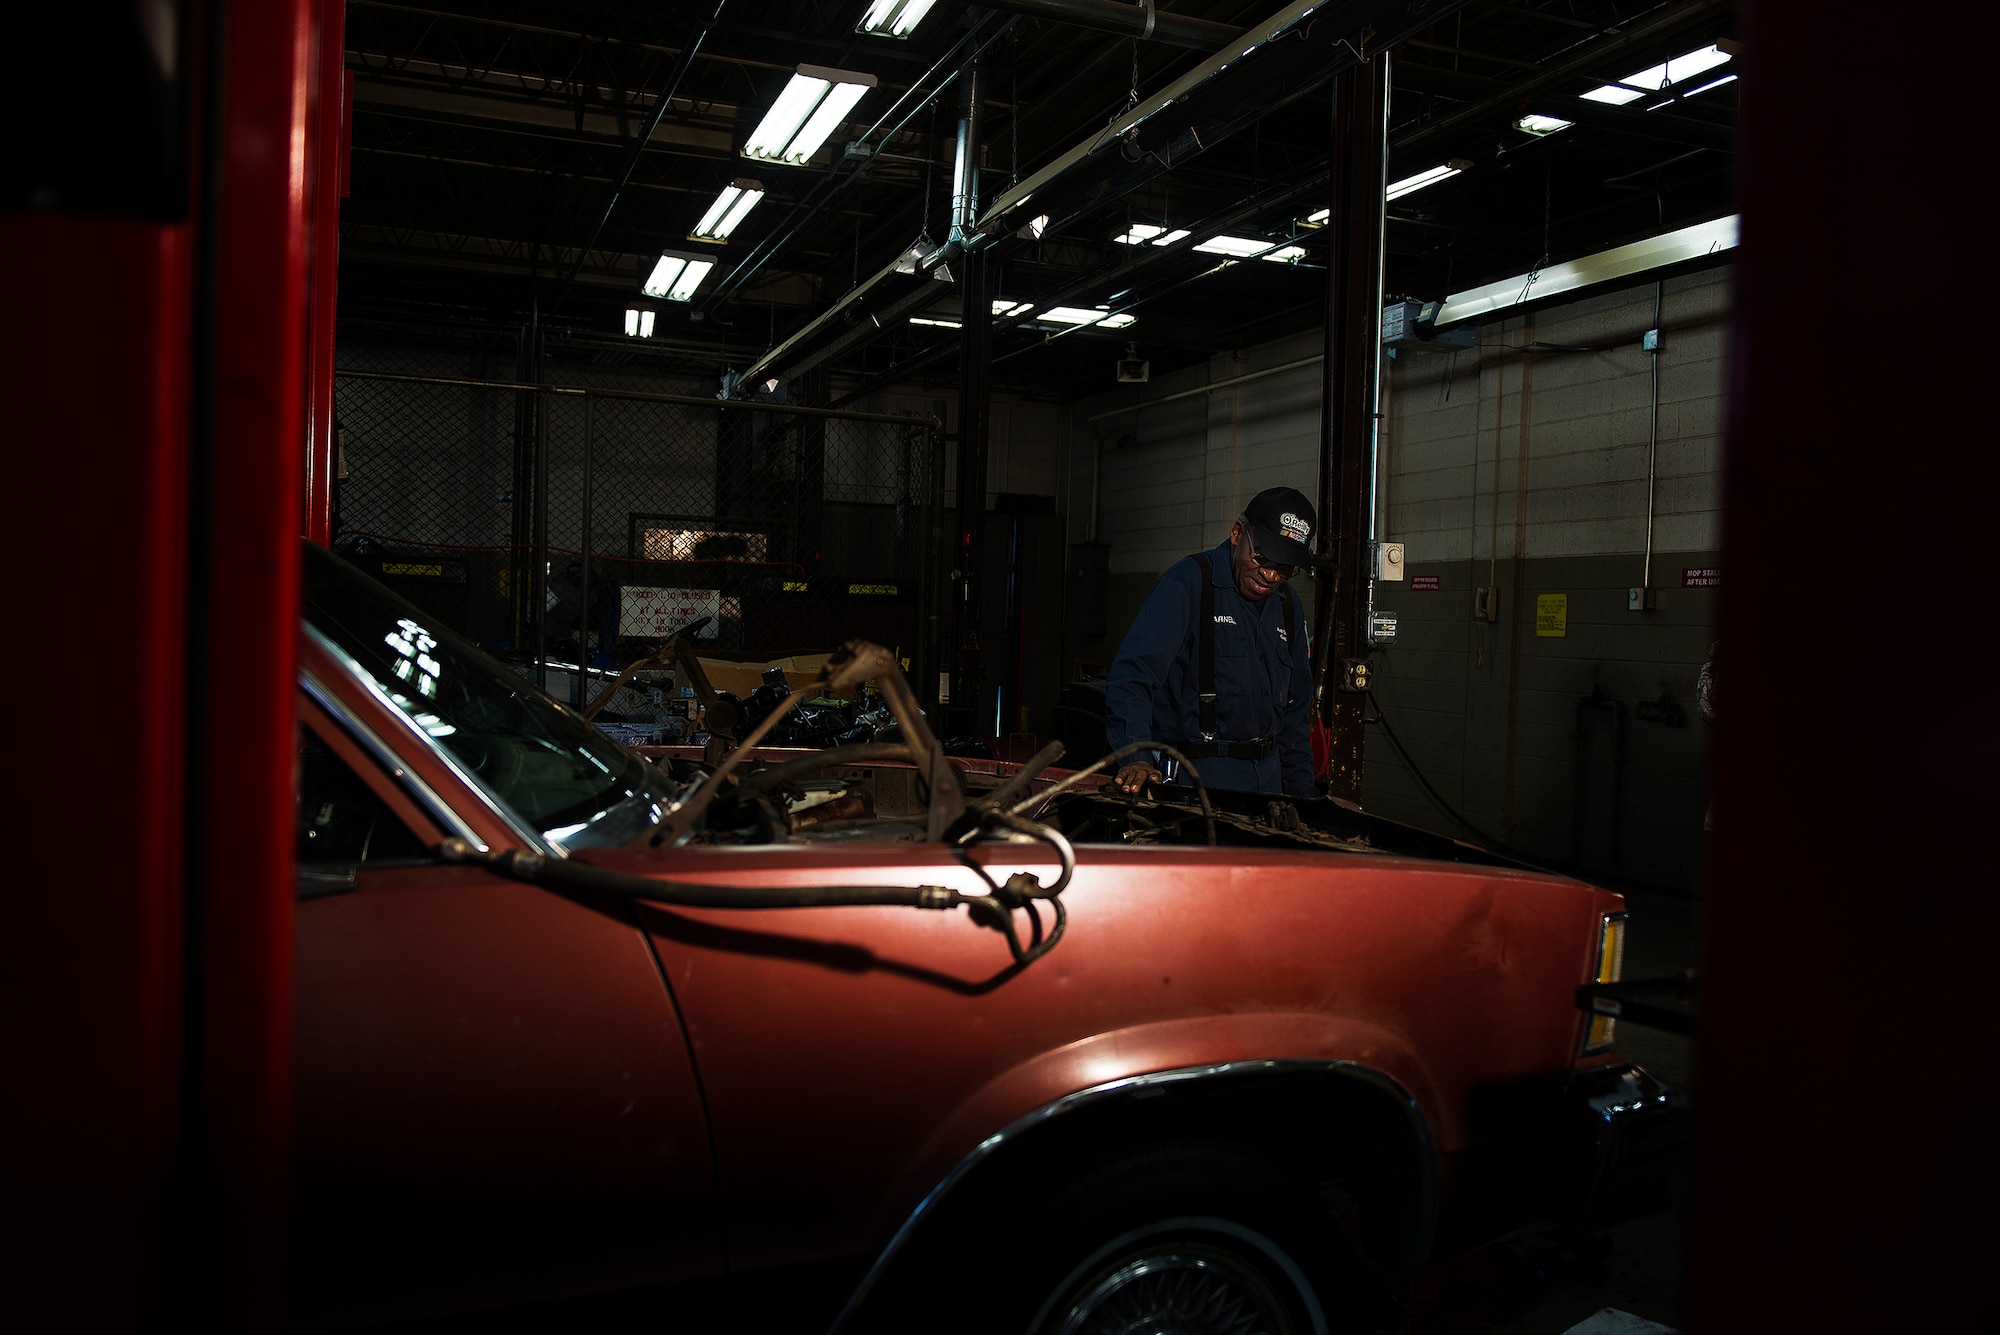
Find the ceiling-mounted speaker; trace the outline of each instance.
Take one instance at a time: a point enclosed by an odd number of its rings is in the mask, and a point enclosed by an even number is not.
[[[1116,381],[1120,383],[1143,383],[1149,380],[1149,362],[1143,359],[1133,358],[1119,359],[1116,364]]]

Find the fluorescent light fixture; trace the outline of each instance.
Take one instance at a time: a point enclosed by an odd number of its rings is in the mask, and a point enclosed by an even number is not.
[[[991,304],[992,314],[997,317],[1011,317],[1025,314],[1034,308],[1032,302],[1013,302],[1005,300],[994,300]]]
[[[647,295],[675,301],[688,301],[700,283],[714,266],[714,261],[708,257],[671,252],[664,252],[642,289]]]
[[[1295,263],[1306,256],[1305,248],[1295,245],[1281,247],[1263,254],[1259,258],[1268,261],[1284,263]]]
[[[1733,250],[1738,245],[1739,217],[1732,215],[1684,228],[1448,296],[1434,319],[1438,326],[1487,315],[1609,281],[1626,278],[1694,259]]]
[[[1259,254],[1271,248],[1274,243],[1266,240],[1219,235],[1196,245],[1193,249],[1197,252],[1228,255],[1233,257],[1242,258]]]
[[[802,64],[745,144],[741,153],[756,160],[805,165],[876,80],[873,74]]]
[[[640,311],[636,308],[628,307],[624,313],[624,332],[629,337],[638,337]]]
[[[724,189],[689,235],[690,240],[725,242],[755,205],[763,198],[764,188],[758,181],[740,177]]]
[[[873,0],[854,31],[865,34],[889,36],[905,40],[931,8],[936,0]]]
[[[1161,235],[1168,229],[1157,225],[1138,223],[1130,226],[1127,231],[1113,238],[1118,244],[1137,245]]]
[[[909,324],[950,328],[962,328],[961,321],[947,319],[916,316],[909,318]]]
[[[1191,233],[1185,229],[1177,229],[1168,232],[1152,240],[1152,244],[1156,246],[1165,246],[1173,244],[1188,237]]]
[[[1453,159],[1445,163],[1388,185],[1384,199],[1392,201],[1460,174],[1472,165],[1467,159]]]
[[[1304,225],[1311,227],[1324,227],[1330,220],[1331,212],[1330,208],[1322,208],[1308,216],[1304,221]]]
[[[1732,73],[1709,82],[1680,96],[1684,97],[1693,97],[1737,80],[1738,76]]]
[[[1118,313],[1104,316],[1096,322],[1099,328],[1113,329],[1121,329],[1136,323],[1136,318],[1128,313]]]
[[[624,329],[627,337],[650,338],[654,330],[657,312],[647,303],[634,303],[626,308],[624,315]]]
[[[649,309],[641,312],[640,323],[640,337],[650,338],[653,334],[656,317],[655,312]]]
[[[1666,62],[1637,72],[1615,83],[1605,85],[1582,94],[1583,99],[1611,105],[1622,105],[1643,97],[1646,93],[1660,90],[1694,77],[1730,60],[1731,56],[1714,44],[1673,58]]]
[[[1525,133],[1539,137],[1546,136],[1571,127],[1573,122],[1556,117],[1537,114],[1530,114],[1521,117],[1514,122],[1515,128]]]

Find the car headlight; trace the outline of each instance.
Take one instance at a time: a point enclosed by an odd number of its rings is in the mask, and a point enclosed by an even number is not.
[[[1614,983],[1622,978],[1624,944],[1628,914],[1616,913],[1602,916],[1594,981],[1599,984]],[[1616,1020],[1611,1015],[1592,1014],[1583,1045],[1583,1053],[1590,1054],[1609,1048],[1613,1042]]]

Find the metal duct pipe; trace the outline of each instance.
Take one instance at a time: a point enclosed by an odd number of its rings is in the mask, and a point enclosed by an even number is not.
[[[1103,207],[1157,175],[1196,156],[1230,134],[1315,89],[1345,69],[1457,9],[1465,0],[1352,0],[1335,7],[1322,0],[1293,0],[1271,17],[1245,29],[1238,38],[1167,87],[1144,96],[1133,107],[997,197],[978,222],[981,235],[970,244],[989,244],[1032,218],[1046,218],[1046,227],[1059,229],[1085,212]]]
[[[967,62],[959,81],[960,113],[957,129],[950,235],[951,241],[963,244],[977,218],[978,210],[981,130],[983,94],[983,69],[976,58]]]
[[[1157,0],[1127,3],[1122,0],[979,0],[983,7],[1026,16],[1051,19],[1073,26],[1137,37],[1170,45],[1212,52],[1237,36],[1241,30],[1233,25],[1160,11]]]

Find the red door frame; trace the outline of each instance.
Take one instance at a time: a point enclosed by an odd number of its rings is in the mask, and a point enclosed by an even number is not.
[[[291,955],[292,691],[306,406],[306,301],[311,191],[316,15],[341,13],[339,0],[271,0],[226,6],[220,34],[210,6],[190,4],[192,187],[186,212],[163,220],[23,210],[0,214],[6,318],[0,348],[13,445],[27,464],[25,549],[37,570],[28,622],[56,670],[28,682],[8,741],[25,766],[7,935],[15,948],[0,978],[10,1060],[26,1078],[5,1111],[10,1203],[29,1227],[10,1247],[10,1315],[32,1329],[275,1329],[281,1324]]]
[[[1984,843],[2000,804],[2000,697],[1980,626],[1992,617],[1983,592],[2000,477],[1982,348],[1953,348],[1950,312],[1975,310],[1991,217],[1952,127],[1976,123],[1986,107],[1972,4],[1927,8],[1928,30],[1960,36],[1925,45],[1920,96],[1908,101],[1881,82],[1880,6],[1863,0],[1743,0],[1738,186],[1742,219],[1730,368],[1715,797],[1705,901],[1705,987],[1697,1089],[1697,1150],[1686,1326],[1695,1333],[1975,1329],[1992,1305],[1984,1277],[2000,1160],[1987,1113],[1992,1087],[1983,956],[1995,937],[1994,853]]]

